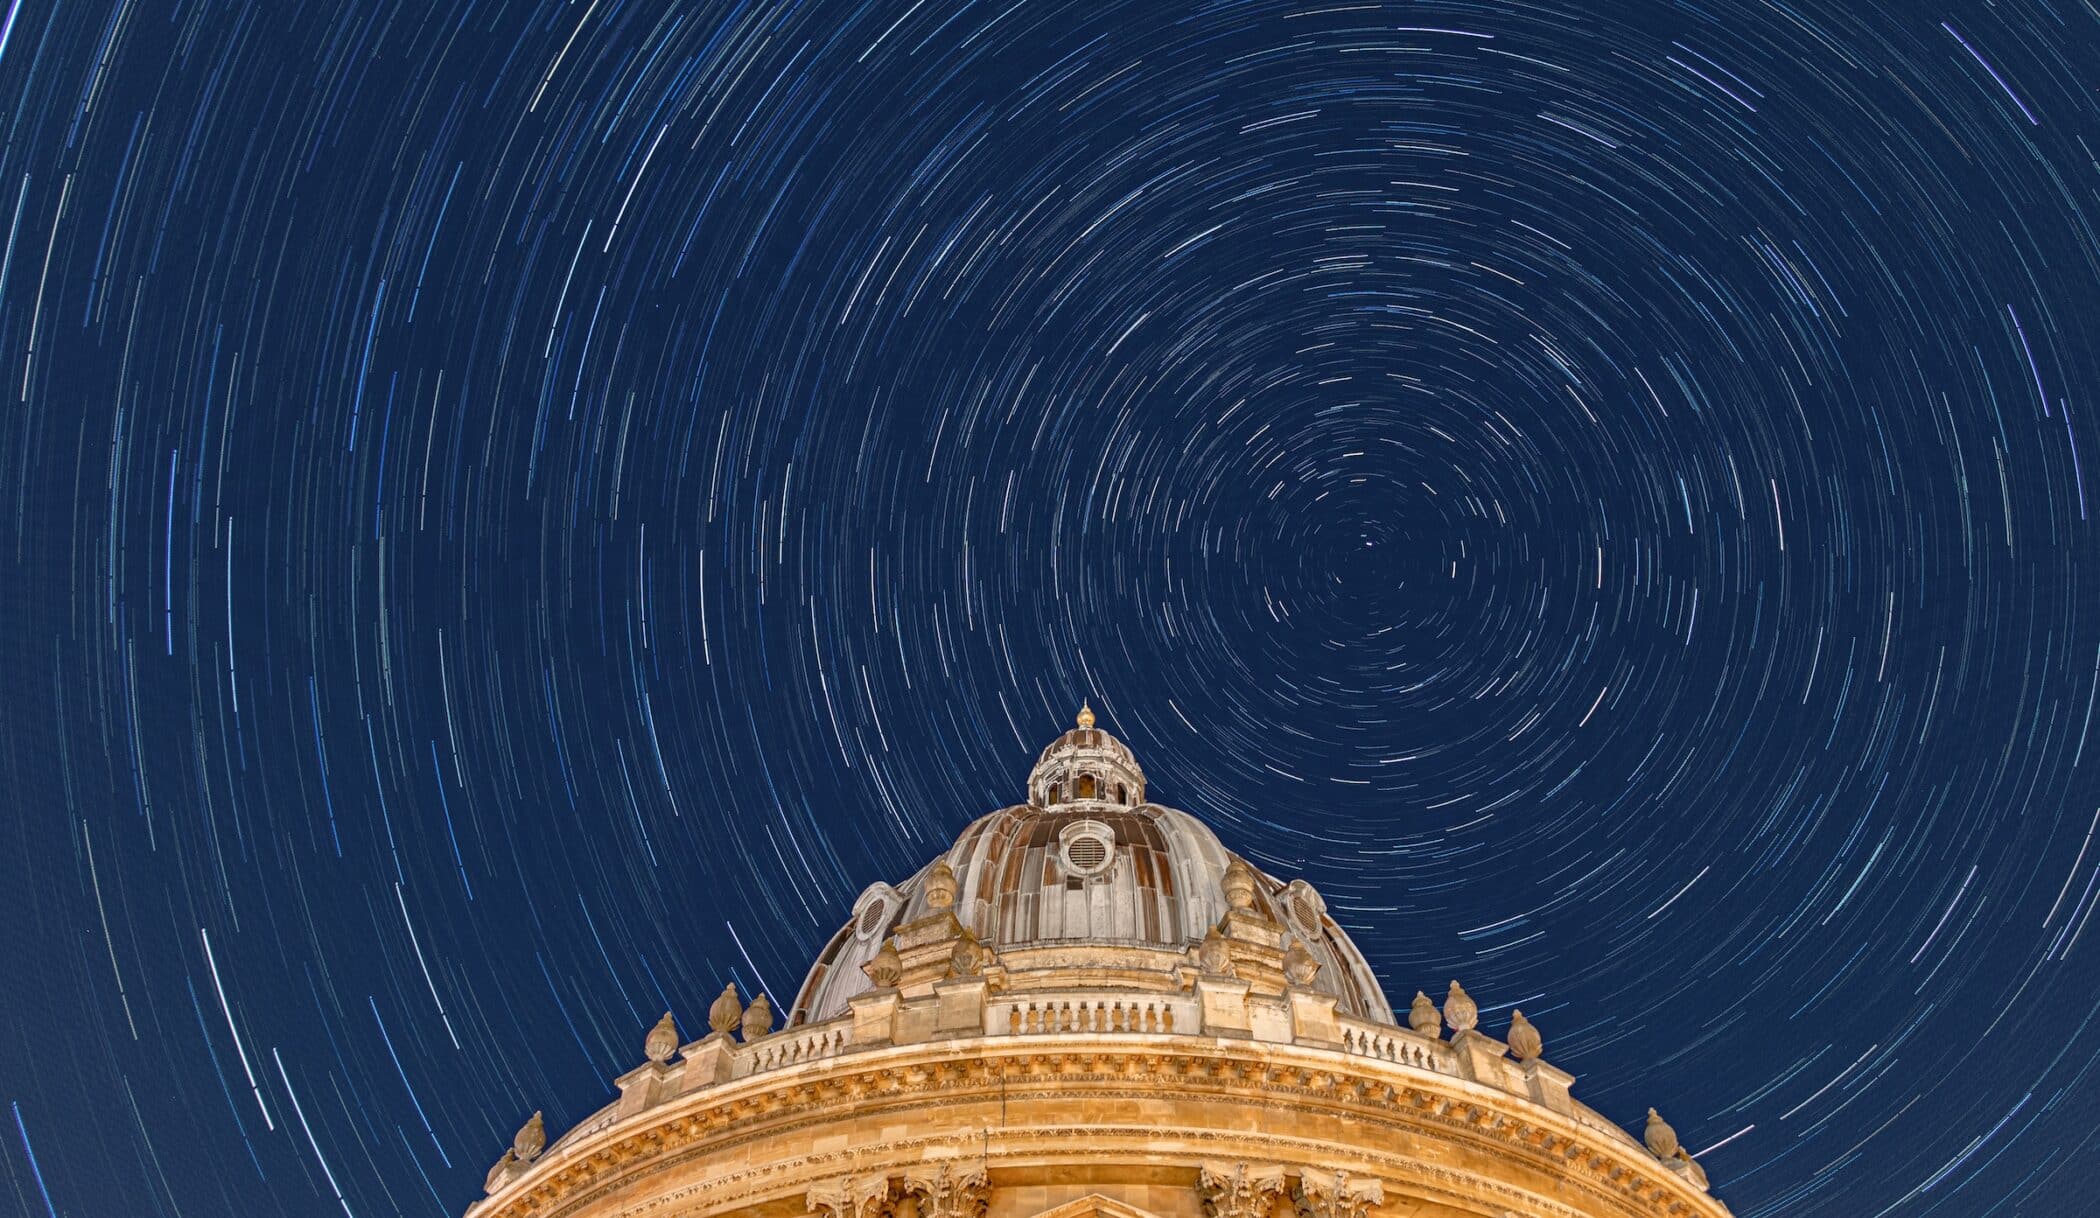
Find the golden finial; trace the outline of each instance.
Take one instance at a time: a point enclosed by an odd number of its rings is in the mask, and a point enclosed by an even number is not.
[[[1081,729],[1091,729],[1095,722],[1095,716],[1087,703],[1083,701],[1082,708],[1077,717],[1077,726]]]

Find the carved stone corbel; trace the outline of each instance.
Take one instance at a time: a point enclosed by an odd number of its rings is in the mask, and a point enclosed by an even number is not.
[[[983,1218],[989,1199],[989,1182],[987,1173],[982,1167],[957,1170],[945,1161],[934,1168],[907,1171],[903,1178],[903,1192],[908,1197],[916,1199],[920,1218]]]
[[[1198,1186],[1202,1192],[1207,1218],[1269,1218],[1277,1200],[1287,1193],[1286,1169],[1279,1165],[1263,1165],[1208,1163],[1199,1166]]]
[[[1308,1168],[1301,1170],[1297,1200],[1301,1213],[1313,1218],[1363,1218],[1370,1207],[1384,1202],[1382,1181],[1376,1178],[1353,1177],[1346,1171],[1327,1172]]]

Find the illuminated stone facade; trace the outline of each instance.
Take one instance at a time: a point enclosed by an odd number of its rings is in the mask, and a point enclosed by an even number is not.
[[[1570,1097],[1570,1076],[1543,1061],[1538,1031],[1517,1013],[1503,1041],[1478,1029],[1476,1005],[1454,981],[1441,1007],[1418,993],[1401,1026],[1362,956],[1307,883],[1270,878],[1226,850],[1198,820],[1145,800],[1145,777],[1128,750],[1082,712],[1079,726],[1050,745],[1029,778],[1028,801],[978,819],[947,852],[900,886],[871,885],[810,972],[779,1031],[768,999],[725,992],[707,1013],[711,1034],[683,1046],[669,1016],[645,1037],[646,1063],[619,1079],[620,1098],[548,1146],[536,1114],[495,1167],[471,1217],[674,1218],[1540,1218],[1727,1215],[1667,1124],[1651,1112],[1644,1144]]]

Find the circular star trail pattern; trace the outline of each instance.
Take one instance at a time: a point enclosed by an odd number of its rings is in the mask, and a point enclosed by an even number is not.
[[[5,973],[0,1188],[17,1214],[456,1214],[531,1110],[560,1131],[601,1105],[666,1006],[691,1030],[726,980],[784,999],[864,884],[908,875],[972,817],[1018,798],[1032,756],[1088,698],[1173,803],[1271,871],[1309,876],[1366,948],[1396,1004],[1460,977],[1498,1031],[1521,1004],[1587,1101],[1629,1128],[1660,1107],[1740,1215],[1971,1215],[2078,1211],[2095,1153],[2100,786],[2100,367],[2087,336],[2100,329],[2100,16],[2091,5],[1270,3],[241,3],[13,0],[0,27],[0,395]]]

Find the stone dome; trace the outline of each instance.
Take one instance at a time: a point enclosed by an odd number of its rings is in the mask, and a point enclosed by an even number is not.
[[[949,849],[901,885],[871,884],[856,901],[850,919],[821,952],[792,1005],[792,1023],[820,1022],[845,1014],[850,999],[875,987],[864,969],[896,932],[950,912],[967,932],[998,957],[1013,988],[1039,989],[1065,982],[1169,989],[1197,947],[1235,912],[1272,927],[1281,948],[1301,945],[1318,967],[1307,988],[1333,996],[1341,1013],[1390,1025],[1392,1012],[1374,974],[1315,889],[1302,878],[1285,882],[1245,863],[1193,815],[1144,800],[1145,776],[1127,746],[1093,725],[1093,713],[1082,709],[1078,725],[1047,747],[1029,777],[1029,802],[999,809],[972,822]],[[1254,881],[1243,911],[1227,898],[1226,874],[1238,862]],[[952,911],[933,900],[931,876],[943,862],[953,877]]]

